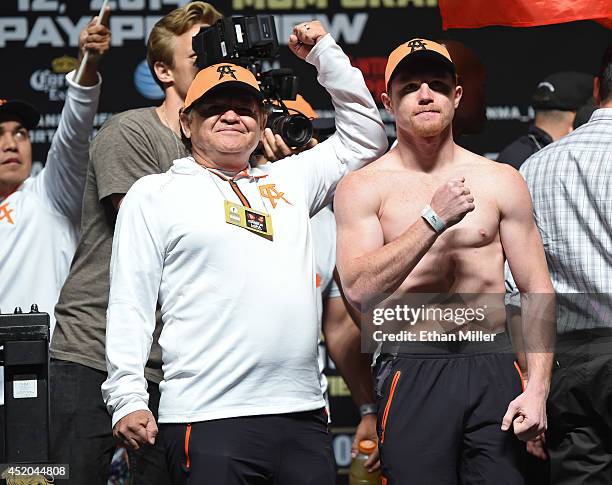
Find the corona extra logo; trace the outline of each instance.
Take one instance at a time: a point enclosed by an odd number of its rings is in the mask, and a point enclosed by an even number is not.
[[[54,73],[60,73],[64,74],[70,72],[74,70],[78,67],[78,59],[64,55],[66,56],[59,57],[54,59],[51,64]]]

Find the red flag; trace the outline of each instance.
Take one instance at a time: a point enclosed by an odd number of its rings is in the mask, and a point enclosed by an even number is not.
[[[527,27],[562,23],[580,20],[595,20],[609,28],[612,24],[612,0],[438,0],[443,22],[443,29],[456,28],[476,28],[494,25],[499,25],[517,27]]]

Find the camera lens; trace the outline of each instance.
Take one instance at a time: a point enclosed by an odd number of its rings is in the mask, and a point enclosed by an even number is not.
[[[273,132],[280,135],[288,146],[293,147],[301,147],[307,144],[312,137],[313,131],[312,123],[309,118],[301,114],[287,115],[282,114],[273,117],[273,119],[269,120],[269,125]]]

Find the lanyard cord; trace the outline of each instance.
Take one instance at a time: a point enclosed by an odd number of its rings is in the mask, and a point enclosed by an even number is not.
[[[210,171],[207,167],[204,167],[210,178],[224,200],[226,199],[226,198],[217,182],[212,175]]]
[[[221,195],[223,199],[225,199],[225,195],[215,179],[212,175],[213,173],[229,183],[231,185],[234,192],[239,199],[241,203],[247,207],[247,208],[251,208],[250,204],[246,198],[246,197],[240,190],[237,184],[233,178],[223,177],[216,173],[211,171],[208,167],[202,166],[205,168],[214,184]],[[264,211],[268,212],[268,209],[264,201],[258,186],[257,191]],[[257,185],[258,183],[258,178],[254,177]],[[242,197],[238,195],[242,193]],[[244,201],[241,199],[244,198]]]

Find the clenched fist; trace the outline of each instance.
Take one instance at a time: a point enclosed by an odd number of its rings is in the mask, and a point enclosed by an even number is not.
[[[98,17],[93,18],[80,34],[79,39],[79,67],[75,81],[82,86],[95,86],[98,82],[97,66],[100,60],[109,49],[111,38],[111,34],[108,28],[110,9],[106,6],[98,25]]]
[[[108,6],[104,11],[99,25],[98,22],[98,16],[94,17],[80,34],[79,39],[79,60],[83,59],[85,52],[89,52],[88,62],[97,64],[100,59],[110,48],[111,34],[108,26],[109,22],[110,9]]]
[[[147,444],[153,445],[158,432],[157,424],[153,415],[149,410],[137,410],[125,416],[116,423],[113,429],[113,434],[117,441],[137,451],[142,445]]]
[[[313,20],[311,21],[302,23],[295,26],[293,30],[293,34],[290,35],[288,45],[291,51],[298,57],[304,60],[312,48],[319,40],[321,38],[327,34],[327,32],[322,25],[320,21]]]
[[[442,220],[447,227],[454,225],[461,221],[467,213],[473,211],[475,207],[474,202],[474,198],[471,194],[469,189],[464,184],[466,178],[462,177],[451,180],[437,189],[432,198],[430,206]]]
[[[502,421],[502,431],[508,431],[512,426],[516,436],[521,440],[527,442],[536,438],[544,433],[547,429],[546,400],[546,393],[534,391],[530,391],[529,386],[525,391],[512,401],[510,403]]]

